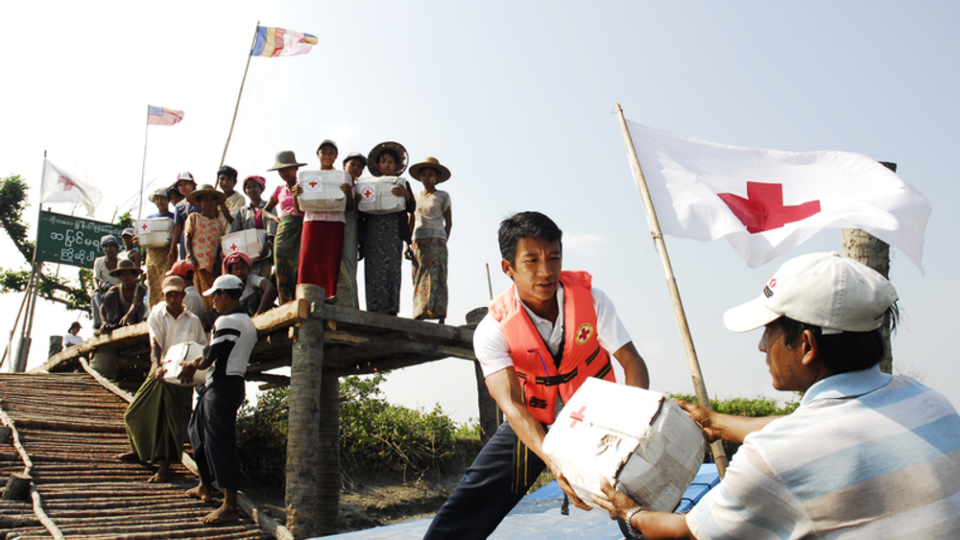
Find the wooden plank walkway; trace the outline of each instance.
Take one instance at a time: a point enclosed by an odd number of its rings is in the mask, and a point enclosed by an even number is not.
[[[64,538],[93,540],[108,539],[142,540],[184,538],[206,538],[219,540],[270,539],[249,517],[233,523],[210,526],[199,523],[196,518],[206,515],[217,506],[184,496],[183,489],[196,485],[197,479],[182,466],[174,466],[170,483],[146,484],[154,470],[145,465],[120,462],[114,456],[130,450],[122,418],[128,403],[85,374],[1,374],[0,379],[0,407],[17,432],[24,451],[33,465],[31,474],[44,511]],[[49,530],[38,522],[32,504],[0,500],[0,534],[6,538],[37,539],[54,537]],[[0,486],[4,485],[11,473],[24,471],[24,458],[11,443],[0,446]]]

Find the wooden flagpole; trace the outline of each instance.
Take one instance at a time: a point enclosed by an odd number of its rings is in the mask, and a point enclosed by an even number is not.
[[[225,146],[220,163],[221,168],[224,164],[226,155],[230,142],[235,123],[244,86],[250,63],[252,50],[256,43],[256,38],[258,33],[260,20],[258,21],[250,49],[247,54],[247,60],[245,69],[233,117]],[[219,178],[218,178],[215,190],[219,184]]]
[[[636,152],[621,106],[617,102],[616,107],[631,162],[633,173],[641,192],[641,196],[649,221],[652,236],[662,264],[671,298],[675,316],[680,332],[696,394],[699,404],[711,410],[709,398],[704,382],[699,362],[694,346],[670,260],[653,203]],[[721,441],[715,441],[711,446],[720,476],[723,477],[728,463]]]
[[[146,126],[145,141],[143,158],[141,178],[140,195],[138,213],[137,219],[140,219],[142,214],[142,206],[144,185],[145,169],[145,164],[147,153],[147,144],[149,129],[149,104],[148,106],[148,110]]]

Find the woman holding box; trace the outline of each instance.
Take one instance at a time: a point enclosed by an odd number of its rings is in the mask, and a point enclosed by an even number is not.
[[[392,195],[405,199],[405,209],[391,213],[383,214],[361,213],[363,221],[363,231],[361,251],[364,259],[366,304],[367,311],[395,315],[399,312],[403,253],[403,244],[411,242],[408,214],[415,210],[415,202],[408,183],[404,181],[402,185],[398,185],[391,190]],[[405,171],[408,158],[405,148],[397,142],[383,142],[374,147],[368,155],[368,168],[373,177],[390,176],[398,177]]]
[[[278,205],[280,219],[274,243],[274,258],[277,289],[282,305],[294,299],[296,286],[298,282],[298,271],[303,215],[295,206],[295,197],[292,191],[297,179],[297,170],[306,164],[297,162],[294,151],[282,151],[277,153],[275,166],[268,170],[277,172],[285,184],[277,187],[264,210],[270,212]]]
[[[252,175],[245,178],[243,185],[243,189],[250,202],[237,210],[234,216],[234,220],[229,230],[230,234],[247,230],[266,230],[266,243],[251,265],[250,273],[269,279],[272,273],[272,248],[277,229],[276,217],[265,211],[267,202],[261,198],[266,186],[266,181],[262,176]]]
[[[411,259],[413,268],[414,296],[413,318],[418,319],[438,319],[440,324],[444,323],[448,301],[447,278],[448,255],[447,244],[452,226],[451,198],[447,192],[437,190],[436,185],[449,179],[451,175],[450,171],[435,158],[429,157],[410,168],[410,175],[424,185],[424,191],[415,194],[416,210],[410,217],[410,227],[413,231],[413,238]]]

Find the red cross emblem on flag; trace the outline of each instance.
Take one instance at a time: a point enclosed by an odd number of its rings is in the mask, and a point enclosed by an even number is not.
[[[581,346],[589,340],[593,333],[593,328],[591,324],[587,323],[583,323],[578,329],[576,335],[576,343]]]
[[[585,414],[586,406],[581,407],[579,411],[572,412],[570,416],[573,421],[570,426],[571,428],[575,427],[577,422],[583,422],[585,418],[584,412]]]
[[[58,183],[63,185],[63,190],[66,191],[71,191],[74,186],[73,182],[62,176],[59,176],[58,181]]]
[[[747,182],[747,195],[746,199],[730,193],[723,193],[717,194],[728,206],[737,218],[746,226],[749,233],[753,234],[782,227],[789,223],[800,221],[820,212],[821,208],[819,200],[808,201],[795,206],[784,206],[783,201],[782,184],[770,184],[755,182]]]

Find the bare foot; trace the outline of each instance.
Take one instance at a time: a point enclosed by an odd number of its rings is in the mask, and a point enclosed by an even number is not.
[[[185,494],[191,497],[197,498],[204,502],[209,502],[213,500],[212,494],[210,488],[204,485],[200,485],[186,491]]]
[[[119,454],[114,457],[117,459],[126,462],[130,462],[132,463],[140,461],[138,454],[134,452],[129,452],[125,453]]]
[[[169,461],[161,461],[159,468],[157,473],[147,480],[147,483],[165,483],[169,479],[170,473],[170,466]]]
[[[225,504],[209,514],[201,518],[197,518],[200,522],[211,525],[240,520],[240,516],[238,508],[235,506]]]

